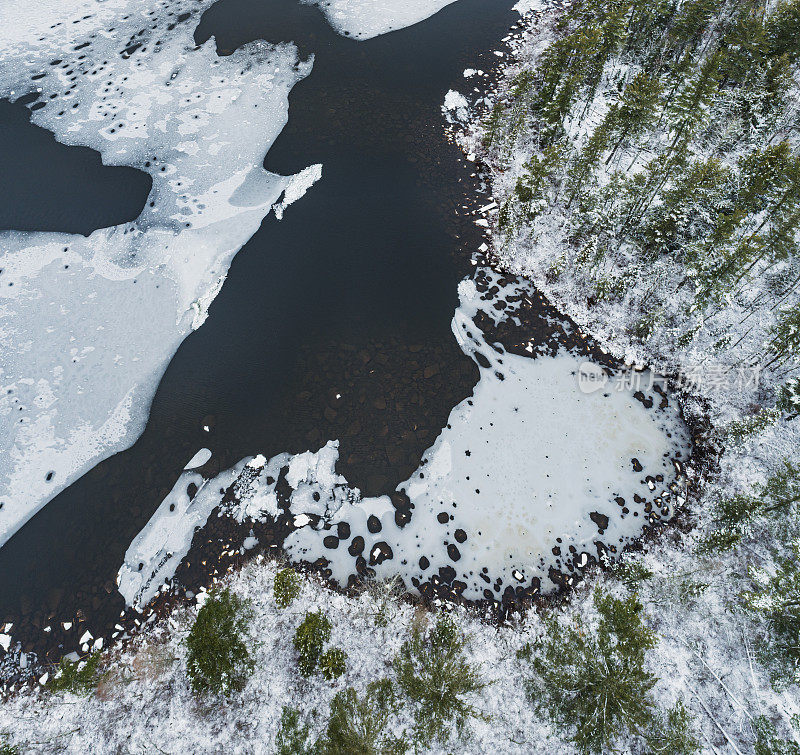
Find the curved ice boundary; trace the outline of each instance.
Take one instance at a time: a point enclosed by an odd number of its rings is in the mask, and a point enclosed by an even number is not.
[[[36,91],[40,98],[31,106],[33,122],[53,132],[64,144],[88,146],[100,152],[105,164],[133,166],[150,174],[154,182],[144,210],[134,223],[95,231],[91,236],[33,232],[0,232],[0,498],[0,546],[45,503],[99,461],[131,445],[142,432],[158,381],[184,336],[202,324],[236,253],[251,237],[272,208],[278,217],[321,176],[321,166],[312,166],[293,178],[274,175],[261,168],[264,156],[288,120],[288,91],[311,70],[312,61],[299,62],[294,45],[249,44],[228,57],[217,57],[213,40],[198,48],[193,41],[194,21],[214,0],[152,0],[147,3],[81,0],[46,0],[36,3],[6,3],[0,33],[0,97],[13,100]]]
[[[317,5],[324,14],[331,25],[340,34],[360,40],[365,40],[418,23],[428,18],[456,0],[300,0],[306,4]]]
[[[459,285],[461,303],[453,319],[453,331],[462,349],[478,363],[482,374],[472,396],[454,408],[442,433],[423,457],[419,469],[390,497],[364,498],[335,471],[339,441],[329,441],[322,449],[293,456],[251,457],[203,486],[189,505],[186,486],[202,484],[193,473],[185,472],[158,512],[128,550],[120,575],[120,589],[129,604],[143,607],[175,570],[190,546],[193,533],[219,504],[240,521],[274,519],[288,514],[297,528],[283,543],[292,560],[322,564],[339,584],[346,587],[356,576],[401,577],[410,590],[428,581],[450,584],[466,599],[514,597],[518,590],[547,593],[572,580],[575,572],[607,554],[612,558],[650,523],[670,517],[684,499],[681,461],[689,447],[688,433],[676,407],[649,386],[649,373],[639,373],[636,383],[563,350],[553,356],[528,358],[504,352],[499,345],[489,346],[472,321],[479,309],[497,321],[499,313],[468,279]],[[188,516],[165,521],[164,510],[186,508]],[[289,500],[280,501],[275,489],[281,479],[288,484]]]

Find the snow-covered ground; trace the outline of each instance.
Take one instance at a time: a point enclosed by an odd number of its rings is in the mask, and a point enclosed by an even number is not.
[[[324,731],[330,702],[336,692],[352,685],[361,694],[370,681],[395,675],[390,666],[420,610],[406,604],[390,603],[387,626],[376,620],[382,604],[370,592],[354,598],[334,593],[313,580],[304,580],[300,596],[287,610],[277,610],[271,591],[277,565],[259,558],[222,582],[253,602],[254,616],[246,642],[255,657],[255,671],[244,690],[227,702],[193,697],[185,669],[185,639],[196,609],[180,609],[166,620],[149,624],[130,646],[103,655],[108,674],[93,695],[54,694],[38,688],[8,697],[0,710],[0,731],[25,752],[111,753],[120,752],[210,753],[224,751],[244,753],[272,752],[281,712],[287,703],[298,709],[317,734]],[[648,667],[661,678],[654,691],[661,704],[668,707],[681,697],[697,717],[704,752],[752,752],[751,718],[761,714],[786,717],[799,711],[793,696],[775,694],[754,658],[755,648],[747,626],[726,608],[726,585],[716,585],[687,600],[683,585],[696,574],[696,566],[686,555],[684,538],[674,531],[669,540],[643,559],[655,574],[641,589],[648,623],[656,629],[660,643],[649,655]],[[502,627],[455,608],[458,625],[471,638],[466,653],[488,686],[469,701],[488,718],[472,718],[463,737],[455,737],[447,746],[432,746],[427,753],[573,753],[577,750],[537,711],[525,693],[525,680],[532,675],[528,663],[517,658],[516,651],[541,634],[542,626],[536,613]],[[291,639],[305,612],[321,609],[333,623],[331,642],[348,654],[347,672],[335,682],[300,677]],[[584,583],[575,590],[563,612],[592,621],[591,585]],[[412,724],[407,709],[390,722],[397,734]],[[719,745],[719,726],[731,735],[733,745]],[[621,596],[626,589],[608,579],[608,587]]]
[[[210,753],[215,752],[272,753],[282,707],[289,704],[301,710],[318,733],[325,727],[328,706],[336,691],[352,685],[361,692],[368,682],[392,674],[389,665],[407,636],[416,609],[408,605],[392,604],[388,626],[377,626],[375,615],[379,606],[368,593],[354,599],[335,594],[313,581],[305,581],[299,598],[287,609],[278,611],[271,592],[276,566],[269,562],[253,562],[227,581],[237,592],[251,599],[255,613],[247,643],[254,653],[257,669],[242,694],[223,704],[218,699],[198,700],[192,695],[184,668],[185,648],[182,644],[195,609],[182,610],[160,625],[148,627],[140,641],[109,657],[113,671],[95,696],[81,697],[36,692],[15,696],[5,702],[0,713],[0,733],[5,732],[27,752],[113,753],[122,752]],[[478,662],[489,691],[471,702],[492,717],[487,721],[476,720],[469,738],[458,743],[458,752],[498,752],[497,745],[507,744],[509,752],[551,751],[572,752],[556,742],[547,744],[548,727],[537,719],[525,701],[520,668],[514,654],[536,629],[536,620],[519,628],[499,628],[462,613],[464,627],[470,634],[469,657]],[[337,682],[327,682],[318,676],[305,680],[298,673],[291,638],[306,611],[321,609],[333,623],[331,642],[348,654],[348,671]],[[393,723],[398,731],[411,720],[402,715]]]

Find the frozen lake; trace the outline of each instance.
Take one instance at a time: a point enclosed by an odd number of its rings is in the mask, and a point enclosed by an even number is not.
[[[193,590],[256,544],[283,548],[343,587],[359,577],[400,575],[411,589],[479,602],[524,600],[571,584],[578,573],[675,511],[689,442],[675,404],[650,384],[644,392],[525,284],[474,272],[484,233],[464,204],[482,200],[473,166],[445,134],[442,104],[476,85],[464,70],[492,70],[500,41],[517,18],[510,0],[333,3],[320,8],[290,0],[221,0],[196,4],[159,2],[151,15],[103,16],[102,33],[81,37],[82,19],[62,60],[45,46],[23,64],[4,62],[6,97],[0,113],[6,142],[19,145],[2,180],[14,200],[0,213],[7,318],[3,442],[8,451],[0,466],[0,622],[14,623],[14,639],[41,656],[75,649],[78,627],[107,638],[127,603],[146,603],[170,577]],[[583,390],[578,377],[588,361],[607,387]],[[195,556],[183,562],[196,527]],[[219,505],[232,516],[207,519]],[[126,7],[113,0],[99,14]]]
[[[444,136],[441,107],[445,91],[464,85],[463,69],[491,65],[493,49],[517,17],[508,1],[460,0],[418,25],[358,42],[337,33],[315,7],[289,1],[218,2],[202,17],[180,21],[224,55],[255,39],[297,43],[301,60],[314,55],[313,71],[291,89],[288,124],[266,156],[266,169],[287,176],[322,163],[324,177],[277,222],[272,214],[235,257],[204,324],[183,341],[158,384],[144,431],[134,446],[94,466],[43,507],[0,550],[0,614],[37,643],[58,644],[57,636],[36,633],[52,615],[74,616],[79,610],[97,627],[116,620],[123,603],[113,584],[126,550],[173,485],[181,469],[201,446],[213,451],[212,468],[225,469],[251,453],[301,452],[340,439],[340,472],[369,495],[385,493],[412,474],[424,450],[432,444],[454,406],[469,395],[479,375],[473,362],[458,348],[449,329],[460,279],[470,268],[469,256],[481,240],[471,218],[458,215],[472,167]],[[82,197],[65,220],[58,194],[42,195],[35,209],[45,231],[83,232],[132,219],[131,203],[144,202],[148,169],[102,168],[107,181],[117,180],[119,199],[105,210],[90,193],[97,177],[69,163],[72,148],[62,147],[52,167],[74,186],[72,196]],[[36,127],[23,122],[15,105],[15,116],[3,120],[22,145]],[[26,218],[3,217],[3,228],[36,230],[28,200]]]

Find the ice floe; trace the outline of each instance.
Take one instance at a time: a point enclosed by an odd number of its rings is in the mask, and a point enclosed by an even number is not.
[[[469,104],[466,98],[460,93],[453,90],[449,90],[446,95],[442,109],[448,121],[452,123],[456,120],[465,121],[469,114]]]
[[[15,99],[36,91],[40,98],[31,106],[33,122],[52,131],[64,144],[89,146],[99,151],[105,164],[134,166],[153,177],[152,190],[141,216],[131,224],[96,231],[89,238],[70,234],[5,232],[0,234],[0,414],[0,546],[46,502],[100,460],[129,446],[141,433],[158,380],[183,338],[204,322],[234,255],[252,236],[272,207],[278,216],[321,176],[321,166],[312,166],[295,177],[274,176],[262,168],[263,157],[287,121],[289,89],[310,71],[311,61],[299,62],[295,46],[252,43],[223,58],[216,55],[213,39],[197,48],[192,37],[196,18],[212,1],[162,0],[134,6],[115,0],[105,3],[73,0],[26,6],[12,3],[13,17],[0,34],[0,97]]]
[[[185,470],[191,470],[202,466],[208,462],[212,456],[212,452],[208,448],[203,448],[195,454],[185,467]]]
[[[318,5],[334,29],[341,34],[356,39],[365,40],[418,23],[428,18],[457,0],[370,0],[301,0],[305,3]]]

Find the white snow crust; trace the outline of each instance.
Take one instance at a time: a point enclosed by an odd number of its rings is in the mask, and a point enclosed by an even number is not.
[[[469,105],[467,99],[460,93],[451,89],[446,94],[443,107],[443,111],[448,122],[454,122],[455,119],[462,121],[466,121],[469,114]]]
[[[456,0],[404,0],[400,3],[396,0],[300,0],[307,4],[315,4],[322,10],[332,27],[340,34],[361,40],[365,40],[418,23],[430,17]]]
[[[484,303],[469,280],[459,286],[462,302],[453,320],[453,331],[466,354],[480,353],[489,361],[472,396],[454,408],[442,433],[423,457],[419,470],[397,489],[406,491],[414,509],[409,523],[400,528],[388,496],[345,504],[335,497],[319,525],[298,530],[284,544],[293,559],[312,561],[327,558],[334,577],[343,586],[354,571],[354,560],[343,541],[335,550],[323,545],[323,538],[332,535],[331,525],[346,521],[352,535],[365,538],[363,554],[380,579],[400,574],[408,586],[420,583],[446,565],[456,569],[458,580],[467,584],[462,596],[476,601],[493,593],[488,586],[526,586],[538,577],[544,593],[556,588],[548,578],[551,565],[566,571],[599,556],[597,541],[619,548],[647,525],[646,500],[666,517],[683,498],[671,456],[688,448],[688,434],[674,406],[647,410],[620,377],[610,378],[603,391],[582,391],[577,375],[584,360],[567,353],[533,359],[494,351],[480,338],[471,318]],[[609,518],[603,531],[589,515],[594,512]],[[380,520],[380,530],[374,533],[367,525],[371,515]],[[380,554],[387,544],[393,556],[384,560]],[[431,563],[429,571],[419,566],[423,556]],[[320,500],[306,512],[320,514]],[[632,470],[632,458],[642,465],[640,473]],[[626,514],[614,498],[625,498]],[[551,550],[558,544],[564,556],[555,556]]]
[[[516,11],[521,15],[526,15],[530,13],[543,11],[549,5],[543,0],[519,0],[513,8]]]
[[[166,581],[171,579],[184,556],[188,553],[195,530],[205,524],[226,488],[234,482],[250,459],[246,459],[210,481],[188,467],[146,525],[133,541],[126,552],[124,563],[118,575],[118,588],[128,605],[139,608],[151,600]]]
[[[273,205],[278,217],[321,176],[321,166],[312,166],[295,177],[281,177],[262,170],[262,159],[288,119],[288,91],[310,71],[311,61],[300,63],[293,45],[250,44],[223,58],[216,56],[213,39],[198,49],[193,43],[193,20],[176,22],[181,13],[198,14],[213,1],[164,0],[134,7],[114,0],[104,3],[73,1],[68,3],[14,4],[1,32],[0,97],[15,98],[36,90],[45,106],[32,112],[33,122],[52,131],[64,144],[89,146],[99,151],[106,165],[129,165],[150,173],[154,183],[143,212],[133,223],[97,231],[88,237],[60,233],[8,232],[0,234],[0,349],[4,354],[0,373],[0,546],[45,503],[100,460],[129,446],[143,430],[152,397],[167,363],[184,337],[204,322],[234,255],[251,238]]]

